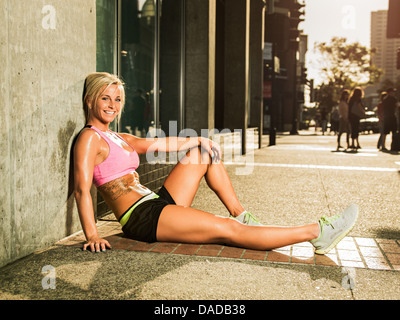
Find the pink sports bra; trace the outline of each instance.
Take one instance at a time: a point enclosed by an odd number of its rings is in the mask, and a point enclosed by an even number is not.
[[[137,153],[131,145],[133,151],[131,152],[126,150],[120,146],[106,135],[105,133],[93,126],[86,126],[94,130],[108,143],[109,147],[109,154],[105,160],[98,165],[94,167],[93,178],[94,184],[98,187],[110,181],[114,180],[134,171],[138,168],[139,164],[139,157]],[[111,132],[123,141],[127,143],[123,138],[114,132]]]

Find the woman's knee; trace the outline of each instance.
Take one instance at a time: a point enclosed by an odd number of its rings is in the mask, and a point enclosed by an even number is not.
[[[186,156],[180,161],[184,164],[199,164],[204,165],[208,167],[211,163],[211,157],[208,152],[199,146],[200,147],[193,148],[186,153]]]
[[[218,239],[216,240],[220,243],[230,244],[235,243],[234,238],[239,235],[240,231],[240,230],[243,226],[241,223],[234,219],[230,218],[225,218],[221,220],[221,222],[215,227],[217,228],[215,233]]]

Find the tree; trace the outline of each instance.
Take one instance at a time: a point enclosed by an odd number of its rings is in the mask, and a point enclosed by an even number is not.
[[[314,50],[318,52],[320,57],[317,62],[320,68],[322,77],[324,81],[317,90],[316,97],[317,102],[324,105],[329,108],[339,99],[342,90],[346,89],[350,90],[358,86],[364,86],[378,82],[383,71],[370,64],[371,56],[377,51],[374,49],[368,49],[357,42],[353,43],[348,43],[346,38],[333,37],[330,43],[323,42],[315,44]]]
[[[322,84],[316,89],[315,94],[315,99],[318,103],[321,106],[325,107],[328,111],[329,112],[336,104],[337,106],[338,97],[340,93],[335,84],[330,82],[331,83],[324,83]]]

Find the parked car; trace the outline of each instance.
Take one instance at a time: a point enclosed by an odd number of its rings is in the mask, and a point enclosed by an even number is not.
[[[375,112],[373,111],[366,111],[366,116],[365,118],[360,120],[360,132],[364,132],[369,133],[372,131],[374,133],[379,133],[379,120]]]

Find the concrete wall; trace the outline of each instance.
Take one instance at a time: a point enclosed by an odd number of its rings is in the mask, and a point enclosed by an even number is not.
[[[85,123],[81,105],[82,86],[85,76],[96,69],[96,13],[95,0],[28,0],[0,0],[0,57],[2,64],[0,75],[0,151],[0,174],[1,178],[0,191],[0,266],[4,265],[53,243],[57,240],[80,229],[80,225],[72,192],[70,174],[70,151],[73,139]]]

